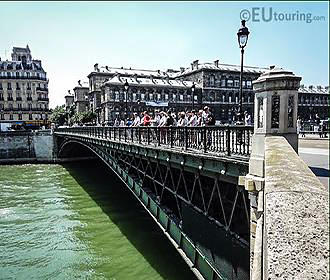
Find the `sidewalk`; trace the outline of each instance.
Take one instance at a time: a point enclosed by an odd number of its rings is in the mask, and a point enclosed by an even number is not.
[[[312,140],[328,140],[329,142],[329,136],[328,134],[326,138],[324,138],[322,136],[322,138],[318,135],[320,134],[305,134],[304,138],[303,136],[302,138],[302,134],[299,134],[299,138],[298,136],[299,139]]]

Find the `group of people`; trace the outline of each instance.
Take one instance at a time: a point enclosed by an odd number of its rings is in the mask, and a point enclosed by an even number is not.
[[[168,112],[156,110],[154,114],[144,111],[141,116],[137,113],[133,113],[133,119],[129,118],[126,122],[117,118],[114,123],[114,126],[128,126],[132,127],[145,126],[152,126],[156,127],[173,126],[181,127],[190,126],[208,126],[215,125],[215,118],[209,107],[205,106],[203,110],[197,111],[193,110],[185,112],[183,111],[176,114],[170,110],[166,111]]]
[[[117,117],[114,123],[114,126],[128,126],[132,127],[145,126],[161,127],[166,126],[172,126],[183,127],[188,126],[192,127],[199,126],[211,126],[216,124],[216,121],[214,115],[208,106],[206,106],[202,109],[197,111],[193,110],[185,112],[184,111],[176,113],[170,110],[166,111],[155,110],[154,114],[145,111],[141,114],[137,113],[133,113],[133,118],[128,118],[126,121]],[[251,115],[244,111],[244,125],[252,125]]]

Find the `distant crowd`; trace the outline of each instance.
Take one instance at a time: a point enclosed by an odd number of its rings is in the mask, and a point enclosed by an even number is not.
[[[126,120],[122,119],[121,120],[119,116],[115,119],[114,126],[129,126],[131,127],[148,126],[158,127],[169,126],[183,127],[188,126],[192,127],[199,126],[212,126],[216,124],[216,120],[213,114],[208,106],[205,106],[203,110],[191,110],[191,111],[175,113],[170,110],[164,111],[155,110],[154,114],[145,111],[141,114],[133,113],[133,118],[129,118]],[[251,117],[246,111],[245,113],[244,120],[246,125],[251,125]]]

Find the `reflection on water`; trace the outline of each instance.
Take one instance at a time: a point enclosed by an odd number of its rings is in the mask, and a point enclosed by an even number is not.
[[[0,166],[0,279],[136,279],[195,279],[193,274],[151,218],[133,196],[110,171],[97,161],[93,162],[69,164],[65,165],[22,165]]]

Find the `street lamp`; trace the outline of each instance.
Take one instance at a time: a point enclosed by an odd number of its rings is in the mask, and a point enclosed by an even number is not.
[[[128,115],[128,105],[127,107],[128,101],[128,91],[129,85],[127,79],[126,80],[126,81],[124,85],[124,89],[126,94],[126,101],[125,99],[126,103],[126,118]]]
[[[249,34],[250,33],[248,29],[245,25],[246,20],[242,20],[241,23],[242,25],[237,34],[239,46],[241,50],[241,62],[240,81],[239,101],[239,108],[237,116],[238,118],[238,124],[243,124],[243,119],[242,100],[243,95],[242,91],[243,79],[242,81],[243,71],[243,63],[244,49],[247,43]]]
[[[195,85],[194,81],[191,88],[192,96],[192,110],[194,110],[194,95],[195,89]]]

